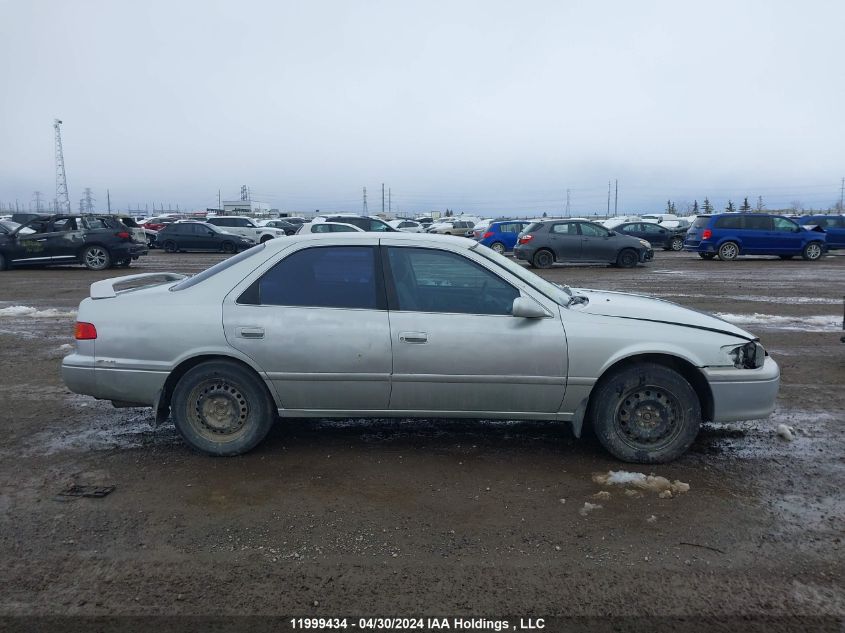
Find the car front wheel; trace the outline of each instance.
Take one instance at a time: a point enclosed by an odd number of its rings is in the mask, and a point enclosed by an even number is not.
[[[173,393],[171,404],[172,416],[177,430],[188,445],[199,452],[211,455],[228,456],[242,454],[252,449],[265,438],[275,419],[274,405],[264,384],[249,370],[235,363],[227,361],[212,361],[202,363],[191,369],[179,380]]]
[[[177,252],[177,244],[170,240],[164,242],[163,247],[166,253],[173,253]]]
[[[235,245],[231,242],[227,241],[222,244],[222,251],[225,253],[230,254],[235,252]]]
[[[111,257],[108,250],[104,247],[96,245],[87,247],[83,252],[82,259],[84,266],[90,270],[100,271],[109,268],[111,264]]]
[[[820,242],[811,242],[806,244],[802,252],[802,259],[809,261],[815,261],[819,259],[823,254],[823,250],[822,246]]]
[[[636,266],[638,262],[638,257],[636,252],[631,249],[623,249],[618,255],[616,262],[617,266],[624,268],[632,268]]]
[[[687,380],[677,372],[662,365],[646,362],[628,366],[602,378],[590,398],[589,417],[598,440],[610,453],[622,461],[640,463],[664,463],[676,459],[688,449],[699,432],[701,420],[701,410],[698,396]]]

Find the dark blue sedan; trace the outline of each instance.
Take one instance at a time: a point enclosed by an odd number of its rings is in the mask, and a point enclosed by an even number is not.
[[[808,226],[818,226],[822,228],[827,235],[827,248],[831,250],[836,249],[845,249],[845,216],[839,215],[813,215],[799,218],[798,221],[801,225]]]

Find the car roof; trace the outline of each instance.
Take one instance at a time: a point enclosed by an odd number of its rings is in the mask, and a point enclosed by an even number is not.
[[[467,238],[432,234],[418,233],[392,232],[386,233],[362,231],[358,232],[309,233],[290,236],[283,240],[270,240],[265,243],[265,247],[280,249],[285,248],[293,242],[323,240],[334,241],[338,240],[352,242],[371,241],[375,238],[388,239],[392,241],[427,244],[461,245],[467,248],[477,245],[476,241]]]

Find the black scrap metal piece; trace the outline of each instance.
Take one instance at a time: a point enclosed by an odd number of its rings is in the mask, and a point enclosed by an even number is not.
[[[93,498],[103,498],[115,490],[116,486],[112,485],[102,486],[86,485],[74,484],[57,494],[56,499],[61,501],[68,500],[72,498],[86,497]]]

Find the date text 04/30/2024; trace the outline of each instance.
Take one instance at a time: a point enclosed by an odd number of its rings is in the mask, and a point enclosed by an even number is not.
[[[545,628],[545,620],[541,618],[519,618],[513,622],[504,619],[427,617],[423,618],[395,617],[364,617],[362,618],[292,618],[290,622],[292,629],[303,630],[325,630],[355,628],[365,630],[420,630],[424,631],[443,630],[474,631],[484,630],[493,631],[516,630],[540,630]]]

